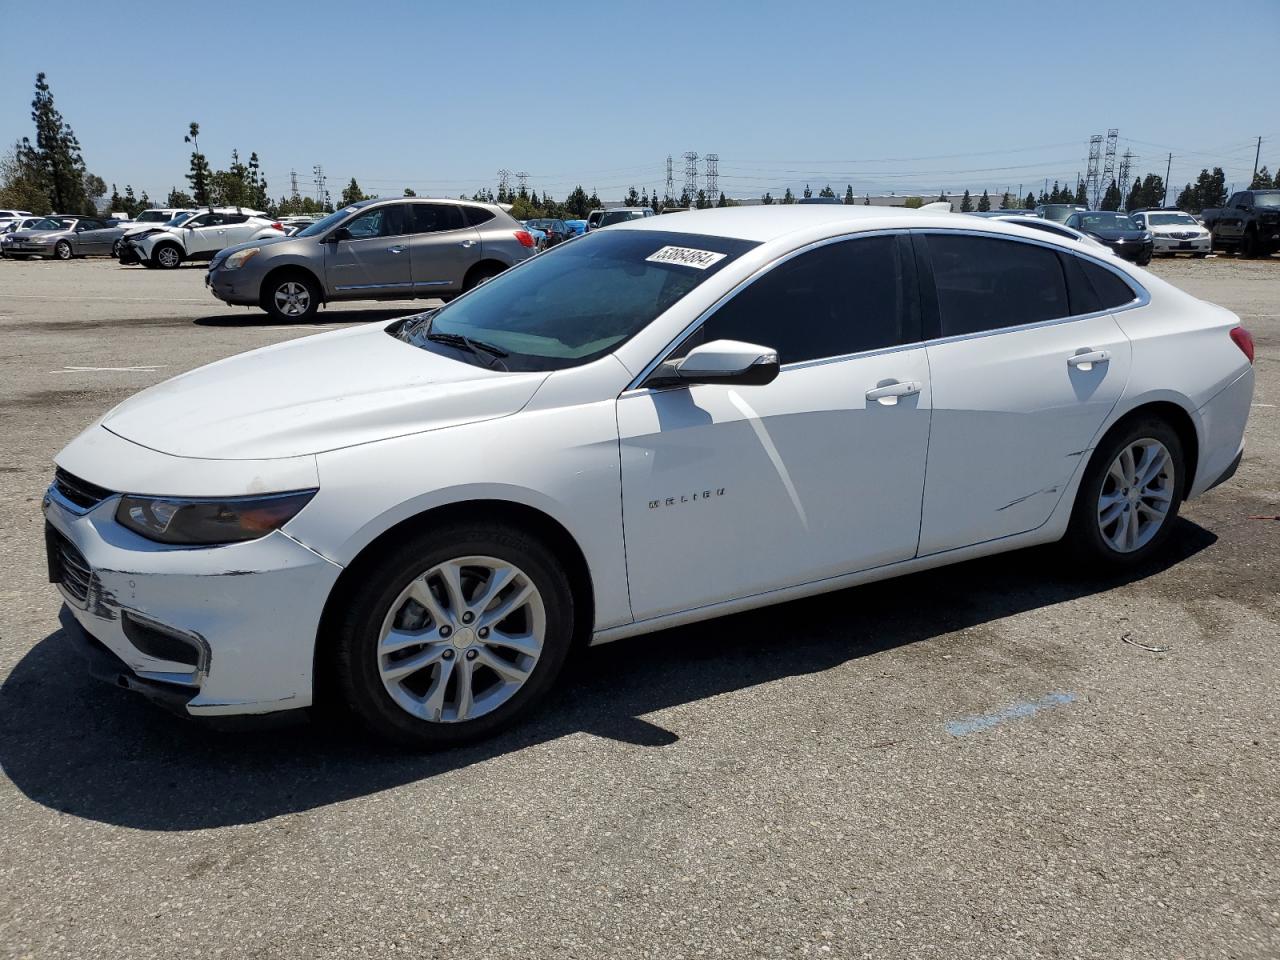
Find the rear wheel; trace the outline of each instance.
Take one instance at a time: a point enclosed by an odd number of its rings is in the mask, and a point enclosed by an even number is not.
[[[309,277],[299,273],[278,275],[263,285],[259,305],[278,322],[287,323],[307,321],[314,317],[320,303],[319,285]]]
[[[56,259],[66,261],[73,258],[73,253],[72,248],[69,242],[65,240],[60,240],[55,244],[54,253]]]
[[[1259,253],[1259,246],[1256,232],[1252,230],[1247,230],[1242,236],[1238,250],[1239,257],[1249,259],[1257,257]]]
[[[569,580],[550,552],[538,541],[517,528],[492,523],[468,523],[439,528],[408,541],[362,573],[360,591],[350,599],[333,643],[335,679],[347,705],[376,735],[402,745],[417,747],[447,747],[491,734],[526,714],[551,686],[568,653],[573,632],[573,604]]]
[[[1078,558],[1093,567],[1124,568],[1142,563],[1163,544],[1178,513],[1185,490],[1185,464],[1182,443],[1176,431],[1163,419],[1152,417],[1134,420],[1108,435],[1094,453],[1079,489],[1066,541]]]
[[[153,252],[151,259],[153,265],[165,269],[175,269],[182,263],[183,257],[182,250],[176,245],[169,242],[158,246]]]

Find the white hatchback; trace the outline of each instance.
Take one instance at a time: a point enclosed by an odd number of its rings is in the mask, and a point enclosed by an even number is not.
[[[1140,563],[1164,542],[1181,503],[1230,477],[1238,462],[1253,389],[1252,340],[1235,317],[1109,255],[1023,227],[912,211],[829,205],[720,209],[623,224],[548,250],[435,311],[277,344],[188,373],[123,402],[66,447],[45,501],[50,572],[66,601],[63,624],[93,654],[96,672],[196,717],[266,713],[331,702],[344,704],[376,733],[402,743],[440,746],[489,733],[524,713],[547,690],[576,641],[596,643],[1065,537],[1090,572]]]

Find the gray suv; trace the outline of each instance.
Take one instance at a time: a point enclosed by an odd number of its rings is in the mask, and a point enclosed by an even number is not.
[[[322,302],[369,299],[452,298],[534,254],[534,239],[526,229],[496,205],[463,201],[417,198],[367,200],[344,208],[287,238],[248,241],[219,251],[211,261],[206,284],[217,298],[233,305],[257,305],[282,322],[308,320]]]

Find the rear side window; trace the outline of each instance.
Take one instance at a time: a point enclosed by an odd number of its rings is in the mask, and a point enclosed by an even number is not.
[[[942,336],[949,337],[1057,319],[1071,315],[1064,272],[1057,255],[1053,250],[1029,243],[968,235],[932,234],[928,239],[936,289]]]
[[[418,203],[412,205],[414,216],[414,233],[430,233],[459,229],[465,226],[462,213],[458,207],[451,204]]]
[[[1098,298],[1100,305],[1099,309],[1113,309],[1130,304],[1136,299],[1137,295],[1131,286],[1112,271],[1083,258],[1071,258],[1077,260]]]
[[[467,224],[473,227],[479,226],[493,219],[495,215],[493,211],[477,207],[463,207],[463,211]]]
[[[829,244],[788,260],[755,281],[712,315],[680,349],[681,355],[699,344],[721,339],[736,340],[773,348],[783,364],[847,355],[919,340],[913,263],[906,237],[881,236],[861,238]]]

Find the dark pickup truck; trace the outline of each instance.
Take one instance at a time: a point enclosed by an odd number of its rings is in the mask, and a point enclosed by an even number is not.
[[[1234,249],[1243,257],[1265,256],[1280,249],[1280,189],[1240,191],[1232,195],[1225,207],[1202,210],[1201,216],[1205,226],[1211,233],[1213,247]]]

